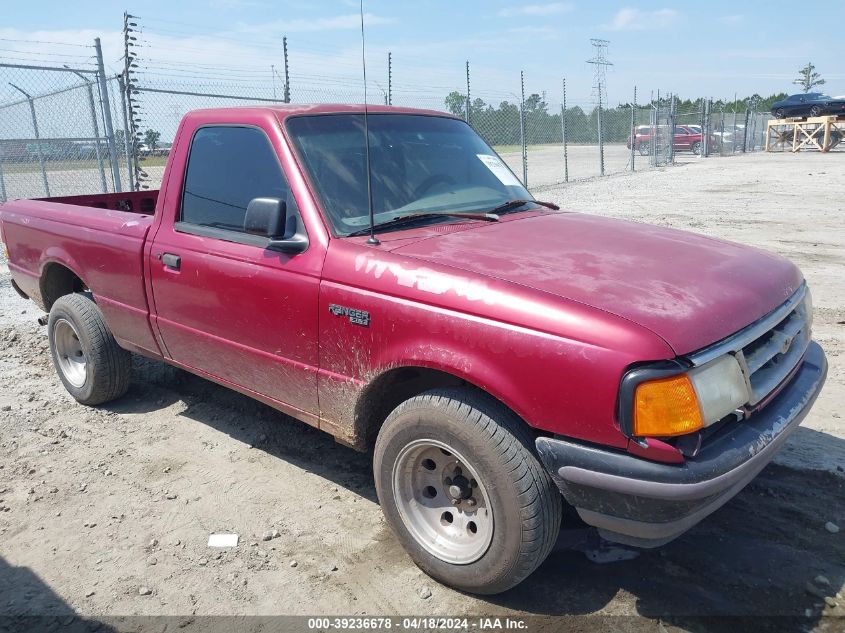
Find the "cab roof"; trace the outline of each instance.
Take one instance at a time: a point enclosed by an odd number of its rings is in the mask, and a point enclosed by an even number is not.
[[[363,114],[365,110],[364,104],[289,104],[255,105],[220,108],[209,108],[196,110],[192,112],[200,112],[206,115],[211,115],[227,113],[234,111],[254,113],[271,113],[281,120],[297,115],[341,114],[342,113]],[[449,113],[438,110],[379,105],[366,105],[366,111],[370,114],[408,114],[460,118]]]

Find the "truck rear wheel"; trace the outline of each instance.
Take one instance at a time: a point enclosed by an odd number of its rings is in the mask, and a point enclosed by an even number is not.
[[[386,519],[413,560],[424,572],[441,582],[461,590],[483,594],[501,593],[522,581],[543,562],[551,550],[559,532],[562,510],[561,494],[535,456],[532,439],[519,419],[502,405],[479,393],[458,387],[432,390],[403,402],[387,417],[375,445],[374,470],[377,493]]]
[[[85,295],[76,293],[60,297],[51,307],[48,323],[48,338],[54,365],[61,380],[68,392],[79,402],[86,405],[98,405],[120,397],[128,390],[131,373],[131,353],[119,347],[106,325],[101,311],[94,301]]]

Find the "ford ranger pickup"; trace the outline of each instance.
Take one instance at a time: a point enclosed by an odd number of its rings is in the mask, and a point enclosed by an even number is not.
[[[448,585],[470,592],[497,593],[512,587],[536,569],[552,549],[564,517],[594,526],[605,539],[641,547],[659,546],[681,535],[732,498],[768,463],[809,411],[826,378],[826,357],[811,337],[811,295],[799,269],[784,258],[740,244],[650,225],[570,212],[534,199],[492,149],[463,120],[438,112],[389,107],[289,105],[204,110],[187,113],[176,134],[159,190],[11,201],[0,207],[0,225],[15,289],[45,310],[50,350],[60,381],[79,403],[94,406],[123,396],[130,381],[131,353],[159,359],[262,401],[361,450],[372,450],[376,491],[387,522],[420,568]]]

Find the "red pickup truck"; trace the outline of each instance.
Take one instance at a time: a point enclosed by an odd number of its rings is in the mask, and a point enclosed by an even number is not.
[[[46,311],[50,350],[60,379],[78,402],[94,406],[123,395],[130,379],[130,352],[153,357],[245,393],[362,450],[372,448],[376,491],[389,524],[420,568],[444,583],[472,592],[495,593],[514,586],[538,567],[555,543],[567,503],[606,539],[649,548],[676,538],[729,500],[767,464],[811,407],[826,377],[826,357],[811,337],[812,307],[802,273],[788,260],[750,247],[669,229],[569,212],[534,200],[489,146],[465,122],[440,112],[373,107],[366,118],[360,106],[305,105],[206,110],[186,114],[169,156],[161,190],[7,202],[0,210],[0,224],[15,288]]]
[[[704,136],[699,126],[674,125],[673,145],[674,151],[689,151],[697,155],[702,152]],[[655,139],[655,127],[647,125],[636,126],[633,134],[626,140],[626,147],[631,150],[632,142],[636,150],[642,155],[648,155],[651,151],[651,146]],[[666,126],[657,126],[657,145],[668,145],[667,137],[670,129]],[[710,144],[715,147],[715,138],[710,136]]]

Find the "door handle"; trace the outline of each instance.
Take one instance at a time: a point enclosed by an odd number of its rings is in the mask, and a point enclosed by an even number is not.
[[[169,253],[164,253],[161,258],[162,262],[164,266],[173,270],[179,270],[181,265],[181,257],[177,255]]]

